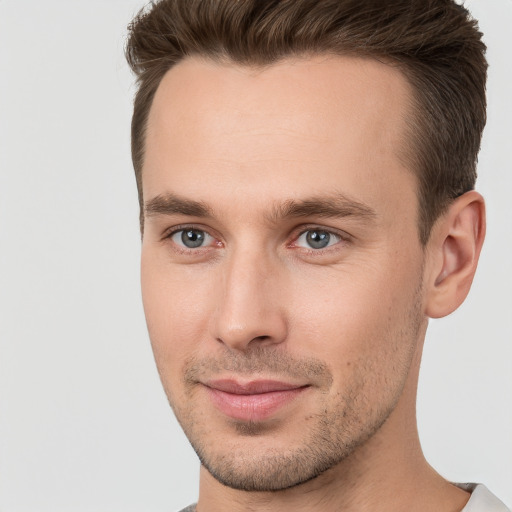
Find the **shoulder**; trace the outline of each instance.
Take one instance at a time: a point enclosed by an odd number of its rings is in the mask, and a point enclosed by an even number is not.
[[[511,512],[501,500],[500,500],[483,485],[479,484],[456,484],[460,487],[470,492],[471,492],[471,497],[462,512]]]
[[[196,512],[196,504],[193,504],[181,510],[180,512]]]

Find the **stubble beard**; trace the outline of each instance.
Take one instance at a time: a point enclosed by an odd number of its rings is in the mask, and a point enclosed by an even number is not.
[[[234,489],[253,492],[273,492],[283,490],[303,484],[315,478],[344,461],[379,430],[396,406],[403,388],[401,384],[385,404],[379,404],[379,409],[367,408],[368,398],[361,390],[364,383],[358,381],[351,389],[337,395],[334,404],[319,407],[319,412],[304,419],[304,431],[294,443],[280,451],[272,444],[272,435],[283,436],[272,424],[236,421],[231,422],[232,431],[228,446],[222,443],[214,430],[210,428],[208,418],[193,408],[179,407],[170,400],[178,420],[202,464],[214,478],[222,484]],[[324,378],[332,382],[330,374],[327,370]],[[247,443],[258,448],[245,449]],[[319,362],[309,361],[318,368]],[[194,404],[192,390],[190,403]],[[260,357],[262,364],[267,356]],[[275,361],[275,354],[268,355]],[[257,439],[262,442],[253,443]]]
[[[198,438],[188,437],[202,464],[215,479],[224,485],[234,489],[250,492],[276,492],[298,486],[316,478],[343,461],[378,430],[388,415],[383,415],[376,424],[369,426],[369,430],[363,430],[349,426],[345,420],[351,415],[346,410],[337,417],[318,417],[316,424],[300,442],[283,452],[262,447],[261,451],[241,454],[235,450],[222,453],[214,453]],[[237,433],[241,436],[262,436],[262,426],[249,424],[237,426]],[[357,436],[352,435],[354,431],[359,432]]]

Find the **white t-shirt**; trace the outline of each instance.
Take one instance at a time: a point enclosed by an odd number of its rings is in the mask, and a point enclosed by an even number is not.
[[[483,485],[479,484],[455,484],[465,490],[471,492],[471,496],[469,501],[461,512],[511,512],[506,506]]]

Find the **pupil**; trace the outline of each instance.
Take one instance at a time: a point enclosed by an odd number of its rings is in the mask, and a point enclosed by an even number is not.
[[[312,248],[319,249],[326,247],[329,243],[330,239],[330,234],[324,231],[310,231],[307,235],[307,242]]]
[[[196,248],[202,245],[204,238],[204,233],[198,230],[185,230],[182,234],[181,238],[184,245],[189,248]]]

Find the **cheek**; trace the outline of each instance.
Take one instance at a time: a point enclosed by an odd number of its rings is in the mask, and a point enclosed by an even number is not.
[[[191,270],[178,272],[166,262],[162,262],[160,257],[154,256],[148,251],[143,251],[141,269],[141,281],[143,304],[150,338],[157,365],[160,371],[183,367],[185,360],[193,354],[205,337],[209,315],[208,310],[211,300],[211,287],[208,282],[202,280],[194,282],[188,274]]]
[[[303,281],[303,289],[294,295],[306,298],[293,306],[296,321],[294,337],[301,345],[300,352],[310,354],[327,362],[332,369],[335,379],[346,382],[355,371],[365,373],[369,381],[385,379],[397,369],[407,365],[418,338],[418,331],[421,315],[419,284],[421,274],[418,268],[399,274],[392,271],[392,264],[384,271],[365,266],[364,271],[356,272],[352,269],[346,272],[339,272],[322,281],[316,279],[314,288],[307,280]]]

